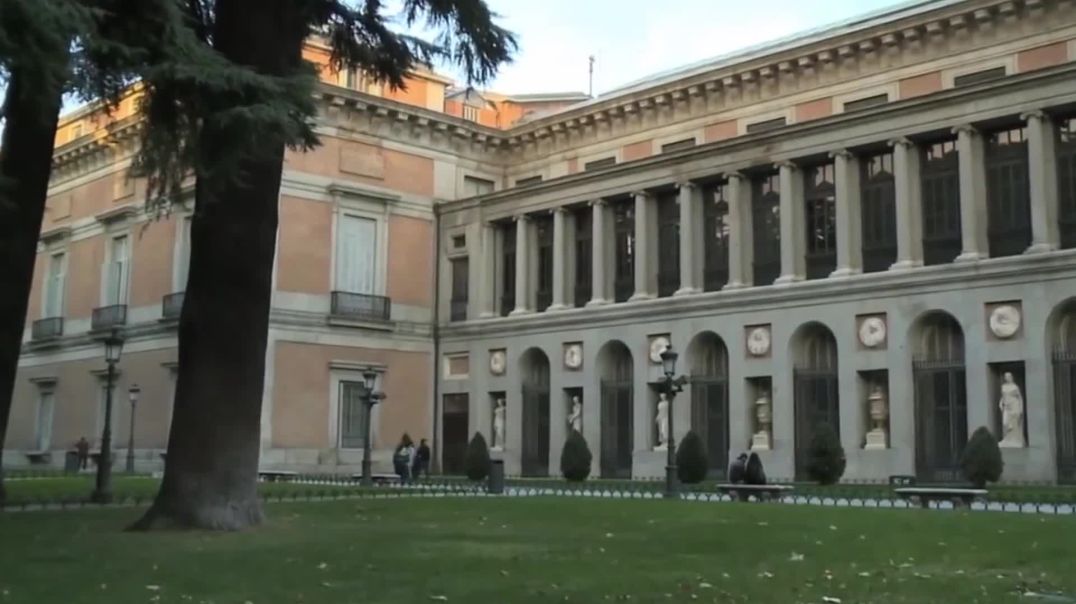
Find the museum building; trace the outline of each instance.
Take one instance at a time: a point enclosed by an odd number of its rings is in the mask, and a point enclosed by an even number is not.
[[[371,418],[376,459],[384,470],[401,432],[430,439],[442,470],[458,474],[469,436],[483,432],[512,475],[558,475],[560,450],[570,428],[580,428],[593,451],[596,477],[662,477],[665,460],[659,411],[660,352],[672,344],[690,384],[671,403],[674,442],[693,429],[704,437],[715,476],[741,451],[757,450],[772,478],[802,478],[807,444],[820,423],[839,433],[848,460],[845,479],[883,481],[892,475],[915,475],[926,481],[957,480],[959,455],[972,430],[986,425],[1001,441],[1006,481],[1076,482],[1076,4],[1070,0],[933,0],[915,2],[660,74],[591,99],[575,94],[508,96],[460,88],[432,72],[415,72],[406,91],[383,90],[355,74],[322,73],[319,149],[286,156],[262,423],[264,468],[353,472],[362,456],[361,375],[373,370],[388,397]],[[85,111],[63,121],[4,463],[54,465],[76,439],[101,434],[103,392],[100,336],[120,327],[127,341],[118,379],[117,458],[131,441],[140,467],[158,467],[167,439],[175,365],[175,317],[183,301],[190,207],[162,219],[144,214],[139,181],[126,178],[138,123],[133,116],[100,123]],[[136,423],[125,393],[140,385]]]

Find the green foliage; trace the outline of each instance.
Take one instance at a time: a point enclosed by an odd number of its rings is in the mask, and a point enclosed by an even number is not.
[[[562,449],[560,465],[561,472],[565,479],[572,482],[582,482],[588,478],[591,470],[592,454],[586,441],[582,434],[572,429]]]
[[[680,482],[686,484],[696,484],[701,482],[705,479],[708,469],[708,456],[705,444],[700,437],[694,430],[690,430],[683,438],[676,453],[677,473]]]
[[[486,441],[481,433],[476,432],[469,444],[465,455],[464,464],[465,474],[470,480],[477,481],[483,480],[489,475],[491,463],[488,447]]]
[[[811,479],[823,485],[835,484],[845,472],[846,458],[837,434],[829,424],[819,424],[814,430],[807,453],[808,457],[807,472]]]
[[[960,465],[965,477],[977,488],[984,488],[987,482],[996,482],[1000,479],[1003,469],[1003,461],[997,440],[988,428],[984,426],[975,430],[968,442],[961,456]]]

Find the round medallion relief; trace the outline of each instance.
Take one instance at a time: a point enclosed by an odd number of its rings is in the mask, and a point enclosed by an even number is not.
[[[1005,304],[995,307],[992,311],[989,318],[989,326],[992,333],[997,337],[1001,339],[1007,339],[1013,337],[1019,330],[1021,323],[1021,314],[1018,308],[1012,305]]]
[[[490,370],[493,375],[503,375],[506,367],[506,355],[504,350],[495,350],[490,352]]]
[[[769,352],[771,343],[771,339],[768,327],[761,326],[753,328],[748,332],[747,339],[747,348],[749,353],[754,356],[763,356]]]
[[[859,330],[859,338],[861,343],[868,348],[873,348],[881,345],[885,341],[887,332],[885,321],[879,317],[867,317],[862,320]]]
[[[575,344],[570,344],[565,346],[564,353],[564,362],[566,368],[573,369],[579,369],[582,365],[582,345],[577,343]]]
[[[657,336],[651,339],[649,354],[650,360],[654,363],[662,363],[661,354],[670,346],[670,339],[666,336]]]

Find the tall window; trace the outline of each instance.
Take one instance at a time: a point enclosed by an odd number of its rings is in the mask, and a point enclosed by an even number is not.
[[[583,307],[592,297],[592,216],[593,209],[589,207],[584,207],[575,212],[575,243],[574,306]]]
[[[339,384],[340,434],[340,448],[360,448],[364,447],[366,432],[366,411],[364,402],[365,386],[364,382],[342,381]]]
[[[806,246],[806,278],[811,279],[825,278],[834,271],[836,266],[836,245],[837,241],[836,224],[835,189],[834,165],[832,163],[804,169],[804,175]]]
[[[676,192],[668,192],[659,196],[657,200],[658,232],[658,293],[659,297],[671,296],[680,287],[680,211]]]
[[[358,294],[371,295],[375,293],[376,257],[376,221],[351,215],[341,214],[338,223],[336,259],[336,291]]]
[[[516,258],[516,225],[510,222],[502,225],[501,282],[501,307],[500,312],[501,316],[506,316],[515,308]]]
[[[51,446],[52,431],[55,401],[55,393],[50,389],[44,389],[39,392],[38,406],[37,409],[35,429],[35,445],[37,451],[48,451]]]
[[[465,176],[463,183],[463,197],[470,197],[489,194],[494,192],[495,188],[495,183],[494,181],[471,176]]]
[[[1076,248],[1076,119],[1068,119],[1062,121],[1059,131],[1059,143],[1056,150],[1059,185],[1059,221],[1060,243],[1063,248]]]
[[[718,291],[727,283],[729,273],[728,260],[729,226],[727,219],[729,207],[727,199],[728,189],[727,184],[716,184],[704,190],[703,212],[704,230],[703,248],[704,254],[704,291]]]
[[[961,231],[958,153],[955,140],[949,140],[922,146],[921,182],[922,186],[922,236],[924,265],[934,265],[952,262],[960,253],[962,248]]]
[[[183,216],[179,218],[179,231],[178,235],[179,239],[176,262],[176,280],[175,287],[176,291],[185,291],[187,283],[189,271],[191,244],[191,236],[192,216]]]
[[[553,216],[543,216],[534,219],[537,244],[537,270],[536,310],[541,313],[551,305],[554,274],[553,273],[553,257],[554,253],[553,244]]]
[[[128,296],[130,262],[129,251],[129,238],[126,234],[112,238],[106,274],[107,274],[106,306],[121,305],[127,304]]]
[[[467,319],[469,276],[469,260],[467,256],[450,259],[452,284],[450,304],[450,321],[463,321]]]
[[[1028,161],[1026,129],[1021,127],[992,133],[987,137],[985,155],[986,162],[989,252],[991,257],[1002,257],[1022,254],[1032,242],[1030,210],[1030,196],[1028,174]]]
[[[896,261],[897,255],[895,197],[895,186],[892,153],[885,153],[862,159],[861,166],[861,212],[863,272],[875,272],[887,270]]]
[[[64,304],[66,269],[67,260],[65,252],[59,252],[52,255],[49,262],[45,296],[44,318],[55,318],[64,316]]]
[[[753,248],[753,285],[772,285],[781,271],[780,256],[780,182],[778,173],[756,178],[752,183],[752,216]]]
[[[618,203],[614,205],[614,240],[615,244],[614,259],[615,264],[614,277],[614,301],[619,302],[625,302],[633,294],[635,286],[634,279],[635,213],[633,200],[629,199]]]
[[[463,119],[474,122],[478,122],[479,118],[479,108],[473,106],[465,103],[463,106],[463,113],[462,115]]]

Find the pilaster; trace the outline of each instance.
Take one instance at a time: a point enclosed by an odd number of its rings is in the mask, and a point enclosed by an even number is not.
[[[481,255],[478,263],[479,279],[481,286],[479,296],[479,318],[491,318],[495,316],[496,268],[496,231],[492,223],[482,223],[481,228]]]

